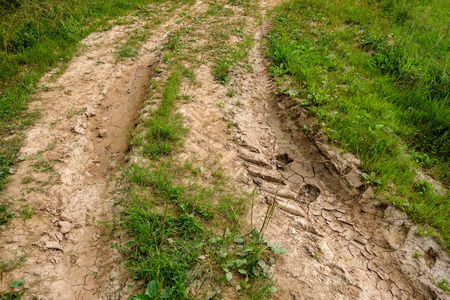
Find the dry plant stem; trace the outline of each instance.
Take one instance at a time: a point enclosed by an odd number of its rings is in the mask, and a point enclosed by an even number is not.
[[[256,184],[252,192],[252,196],[251,209],[251,221],[250,234],[253,230],[253,217],[254,203],[256,188]]]
[[[163,276],[161,282],[158,293],[158,297],[160,297],[162,291],[163,281],[164,283],[164,278]]]
[[[282,177],[281,175],[279,182],[276,193],[275,193],[274,197],[270,203],[269,203],[265,217],[260,232],[260,237],[261,239],[264,235],[265,230],[266,230],[269,223],[273,215],[276,205],[276,199],[281,185]]]
[[[236,221],[234,225],[233,224],[233,229],[236,228],[236,227],[239,223],[239,219],[235,212],[232,204],[228,198],[227,200],[228,202],[232,211],[234,217]]]
[[[165,226],[165,221],[167,214],[169,204],[167,202],[165,209],[163,218],[162,223],[163,229],[162,227],[161,238],[161,243],[162,241],[164,236]]]

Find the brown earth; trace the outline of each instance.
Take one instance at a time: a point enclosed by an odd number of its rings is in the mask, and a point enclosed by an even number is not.
[[[416,226],[402,213],[376,199],[373,189],[363,184],[358,159],[327,144],[324,138],[304,129],[303,125],[314,126],[314,120],[289,97],[276,95],[276,87],[268,71],[269,62],[263,55],[263,37],[271,25],[267,22],[259,26],[256,19],[249,16],[246,31],[253,35],[255,42],[249,54],[253,72],[245,72],[241,67],[232,71],[231,82],[224,86],[216,82],[212,74],[212,63],[207,60],[196,70],[197,85],[183,84],[181,93],[190,95],[194,101],[179,104],[178,109],[190,130],[180,160],[195,158],[196,164],[218,161],[241,189],[251,191],[257,186],[258,195],[252,223],[261,224],[270,201],[276,196],[277,208],[266,233],[269,241],[277,241],[290,252],[280,255],[273,273],[280,290],[274,299],[450,299],[432,281],[434,275],[450,280],[450,257],[430,238],[422,238],[415,235]],[[126,274],[121,267],[121,256],[109,244],[119,238],[109,235],[108,226],[99,226],[103,221],[108,225],[112,217],[112,202],[117,185],[113,179],[121,175],[116,163],[126,163],[122,154],[127,153],[129,130],[138,123],[140,109],[144,113],[149,110],[145,101],[150,80],[158,76],[155,71],[161,65],[162,45],[168,34],[187,24],[175,22],[180,11],[201,15],[206,9],[206,2],[197,1],[193,6],[176,10],[160,25],[152,25],[151,36],[143,45],[139,57],[116,62],[117,46],[125,41],[132,31],[145,25],[147,21],[138,21],[130,25],[115,26],[109,31],[92,34],[83,41],[84,49],[54,81],[49,80],[51,73],[42,80],[51,90],[42,92],[29,107],[42,109],[42,119],[27,132],[27,138],[21,151],[24,158],[1,197],[37,207],[35,215],[27,221],[16,217],[0,235],[0,256],[4,260],[26,255],[26,263],[6,275],[6,279],[23,277],[40,299],[119,299],[127,296]],[[204,36],[212,27],[208,25],[201,28],[196,44],[201,46],[209,43]],[[277,3],[261,1],[260,14]],[[225,96],[230,88],[236,91],[232,97]],[[237,125],[229,128],[229,121]]]

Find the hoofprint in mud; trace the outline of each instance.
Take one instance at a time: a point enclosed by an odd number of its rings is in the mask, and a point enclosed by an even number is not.
[[[236,179],[236,184],[250,192],[256,184],[259,194],[254,213],[254,223],[261,223],[269,201],[277,194],[278,207],[266,233],[269,240],[278,242],[290,252],[279,257],[274,274],[280,290],[274,297],[278,299],[414,299],[449,298],[431,281],[438,276],[450,280],[448,255],[429,238],[419,238],[414,235],[415,228],[403,214],[388,206],[383,208],[370,188],[364,191],[357,159],[332,148],[319,138],[310,137],[298,127],[306,118],[291,99],[274,95],[274,83],[268,75],[268,64],[262,53],[262,38],[267,26],[258,27],[249,21],[247,32],[254,32],[256,43],[250,54],[254,72],[235,71],[227,87],[214,82],[210,63],[203,64],[196,73],[200,88],[184,87],[183,93],[189,94],[195,101],[179,105],[179,110],[190,130],[181,159],[195,157],[197,162],[219,159],[224,168]],[[49,85],[52,90],[42,93],[30,106],[42,109],[42,118],[27,134],[27,139],[22,149],[23,160],[2,197],[17,200],[26,198],[29,204],[37,208],[36,216],[26,222],[16,218],[0,236],[2,259],[14,259],[23,254],[28,255],[25,264],[6,276],[25,278],[26,282],[34,284],[40,299],[109,299],[117,297],[114,292],[121,287],[120,257],[109,245],[111,236],[103,236],[96,222],[110,220],[111,195],[115,187],[109,179],[120,174],[109,157],[119,157],[127,148],[126,135],[145,96],[146,87],[160,57],[157,51],[174,20],[161,24],[155,36],[143,45],[140,57],[133,62],[116,64],[113,49],[118,42],[126,38],[128,28],[121,26],[102,33],[96,33],[85,39],[86,50],[70,63],[65,72]],[[236,91],[235,97],[226,97],[229,86]],[[286,116],[288,110],[294,111],[296,122]],[[220,108],[213,104],[218,99],[224,100]],[[229,130],[227,120],[237,125]],[[199,0],[191,10],[203,3]],[[416,251],[422,256],[414,259]]]

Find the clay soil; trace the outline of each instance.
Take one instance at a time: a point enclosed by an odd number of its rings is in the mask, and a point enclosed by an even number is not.
[[[274,278],[279,289],[273,299],[450,299],[432,280],[438,276],[450,280],[450,258],[432,239],[415,236],[416,226],[402,213],[376,199],[374,189],[364,184],[357,158],[329,145],[321,135],[312,135],[303,125],[314,126],[315,120],[289,97],[276,94],[277,88],[269,74],[270,63],[264,55],[264,36],[270,28],[270,21],[263,16],[276,2],[262,1],[259,5],[262,24],[249,15],[245,30],[253,36],[254,43],[249,53],[252,71],[247,73],[243,68],[232,69],[230,82],[223,85],[214,80],[213,63],[207,59],[195,72],[198,85],[183,84],[181,92],[196,100],[176,104],[189,131],[179,160],[195,157],[197,163],[218,161],[241,189],[251,192],[255,186],[258,194],[252,223],[262,224],[269,201],[275,198],[278,204],[266,234],[269,241],[276,241],[289,251],[279,257],[274,272]],[[146,20],[138,20],[128,25],[115,26],[107,31],[92,34],[83,41],[80,52],[56,79],[52,79],[52,71],[40,81],[50,88],[42,91],[30,105],[30,109],[41,109],[42,117],[26,134],[26,140],[21,151],[23,159],[0,198],[36,208],[32,219],[14,218],[0,235],[0,257],[5,261],[27,258],[23,264],[5,276],[5,280],[22,277],[39,299],[122,299],[126,297],[127,274],[123,269],[121,255],[109,245],[121,237],[109,235],[114,192],[118,187],[113,179],[121,177],[118,164],[126,164],[131,129],[139,124],[139,112],[147,109],[145,100],[150,81],[158,76],[157,69],[162,63],[163,45],[169,34],[185,24],[177,22],[180,12],[187,11],[195,16],[204,14],[209,4],[200,0],[191,6],[172,11],[163,22],[152,27],[150,37],[142,46],[138,57],[117,61],[118,46],[126,41],[132,31],[144,27]],[[235,92],[231,97],[226,93],[231,87]],[[199,45],[208,43],[197,36]],[[205,25],[202,34],[211,28]],[[229,128],[229,121],[237,125]]]

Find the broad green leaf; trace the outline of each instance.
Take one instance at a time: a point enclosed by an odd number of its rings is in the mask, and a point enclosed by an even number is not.
[[[156,282],[155,281],[155,280],[153,280],[149,282],[147,286],[145,294],[150,295],[154,296],[158,289]]]
[[[239,244],[243,244],[245,241],[245,237],[241,235],[237,235],[234,239],[234,243],[235,242]]]
[[[259,259],[258,264],[263,270],[266,266],[266,264],[264,260],[260,260]]]
[[[20,278],[20,279],[12,281],[10,285],[10,287],[14,289],[19,287],[20,286],[25,282],[24,278]]]
[[[228,282],[232,280],[233,276],[234,275],[230,272],[227,272],[226,274],[226,278]]]
[[[238,269],[238,272],[242,274],[247,275],[247,271],[243,269]]]
[[[278,242],[274,242],[272,246],[270,247],[272,251],[276,254],[280,255],[284,253],[286,253],[289,251],[287,250],[280,245],[279,244]]]

